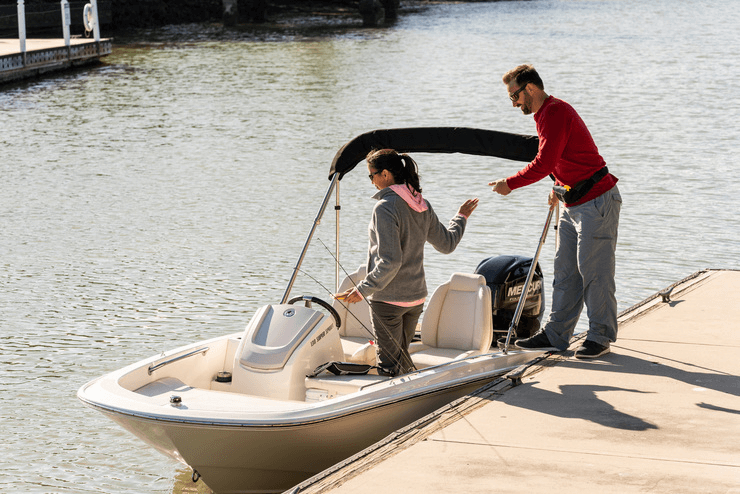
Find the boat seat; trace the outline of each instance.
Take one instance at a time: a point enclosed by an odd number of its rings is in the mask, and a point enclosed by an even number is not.
[[[371,320],[369,303],[364,299],[358,303],[348,304],[342,301],[334,300],[332,305],[337,311],[341,320],[339,333],[344,355],[344,361],[372,365],[376,365],[377,358],[375,345],[369,342],[374,339]],[[338,291],[343,292],[363,280],[366,275],[366,266],[360,266],[356,271],[345,278],[340,285]]]
[[[421,344],[414,345],[419,349],[411,354],[414,363],[419,369],[445,363],[453,360],[481,354],[488,352],[493,339],[491,293],[482,274],[453,273],[449,281],[441,285],[435,290],[428,303],[421,325]]]

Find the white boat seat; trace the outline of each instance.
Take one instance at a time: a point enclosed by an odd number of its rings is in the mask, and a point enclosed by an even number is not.
[[[375,365],[377,360],[375,345],[369,344],[373,337],[369,303],[364,299],[356,304],[347,304],[342,301],[334,300],[332,305],[337,310],[342,323],[339,331],[344,357],[344,361],[348,362]],[[366,266],[360,266],[354,273],[350,273],[341,283],[338,291],[343,292],[364,279],[366,275]]]
[[[493,339],[491,293],[482,274],[453,273],[449,281],[439,286],[434,292],[428,303],[421,325],[421,344],[413,345],[419,349],[412,353],[412,360],[419,369],[448,362],[452,360],[459,359],[488,352]]]

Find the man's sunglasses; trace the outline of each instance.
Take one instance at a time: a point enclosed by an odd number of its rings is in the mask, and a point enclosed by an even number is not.
[[[520,92],[524,90],[526,87],[528,83],[526,83],[523,85],[517,90],[509,95],[509,99],[510,98],[512,102],[516,102],[519,98],[519,96]]]

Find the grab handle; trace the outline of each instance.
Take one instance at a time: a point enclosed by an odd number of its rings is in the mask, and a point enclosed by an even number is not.
[[[184,359],[201,353],[205,355],[209,348],[210,347],[204,347],[186,354],[181,355],[165,361],[158,363],[160,364],[152,365],[148,368],[148,374],[151,375],[152,373],[160,368],[170,364]]]

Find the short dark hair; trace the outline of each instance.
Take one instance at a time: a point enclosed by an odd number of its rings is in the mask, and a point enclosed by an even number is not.
[[[508,85],[512,80],[520,87],[530,83],[535,84],[539,89],[544,90],[544,85],[542,80],[533,66],[525,64],[524,65],[520,65],[504,74],[503,78],[503,82]]]

